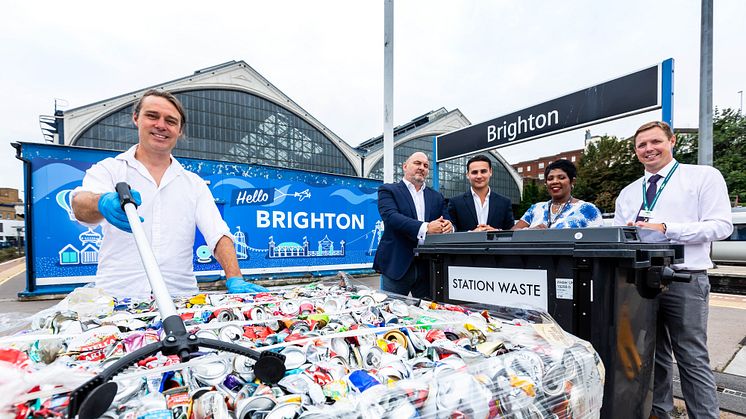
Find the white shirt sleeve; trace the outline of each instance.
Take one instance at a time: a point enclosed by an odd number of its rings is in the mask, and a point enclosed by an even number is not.
[[[427,232],[428,223],[424,222],[423,222],[419,230],[417,237],[418,240],[418,244],[423,244],[426,236]]]
[[[698,193],[698,203],[699,221],[679,222],[666,222],[666,237],[676,242],[683,243],[705,243],[727,238],[733,232],[732,217],[729,196],[724,178],[719,171],[709,168],[703,174]]]
[[[220,239],[225,236],[233,240],[233,237],[228,226],[221,216],[219,211],[215,203],[214,198],[207,185],[203,180],[195,175],[192,181],[196,183],[195,188],[197,192],[197,204],[195,216],[195,220],[198,228],[202,234],[209,248],[214,252],[215,247]]]
[[[114,178],[112,172],[113,166],[117,164],[126,164],[111,158],[107,158],[100,162],[93,165],[87,170],[82,182],[82,185],[77,187],[71,192],[70,199],[72,200],[79,192],[90,192],[96,194],[101,194],[114,191]],[[88,227],[95,227],[101,223],[89,223],[77,220],[79,223]]]
[[[641,182],[639,179],[625,187],[620,193],[615,202],[615,209],[613,223],[614,226],[625,226],[630,222],[634,222],[637,214],[636,211],[638,210],[641,203],[641,199],[639,196]],[[638,193],[638,195],[632,196],[634,190]],[[639,198],[639,202],[635,200]]]

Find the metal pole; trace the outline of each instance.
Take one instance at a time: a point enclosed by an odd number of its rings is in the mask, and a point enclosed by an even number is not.
[[[662,62],[661,67],[661,73],[662,71],[661,80],[662,80],[661,87],[662,120],[667,123],[670,127],[674,128],[673,111],[673,97],[674,93],[673,91],[674,83],[673,79],[674,75],[674,58],[670,58]]]
[[[384,183],[393,183],[394,166],[393,113],[393,72],[394,30],[394,9],[393,0],[384,0],[384,13],[385,17],[384,28],[384,130],[383,155]]]
[[[740,96],[739,113],[740,114],[742,114],[743,102],[743,90],[739,91],[738,92]]]
[[[713,119],[712,86],[713,46],[713,0],[702,0],[701,21],[700,74],[699,131],[698,165],[713,165]]]
[[[17,240],[17,251],[18,257],[21,257],[22,254],[21,249],[21,239],[20,232],[22,228],[23,227],[14,227],[16,228]]]
[[[165,320],[166,318],[177,315],[177,311],[174,303],[170,295],[156,259],[148,240],[135,206],[133,203],[126,203],[123,208],[131,227],[137,249],[141,257],[142,263],[145,269],[146,275],[150,284],[152,293],[161,315],[161,319]]]
[[[432,188],[437,191],[439,191],[439,172],[437,158],[437,136],[432,136],[433,144],[433,158],[431,162],[430,161],[431,166],[431,170]]]

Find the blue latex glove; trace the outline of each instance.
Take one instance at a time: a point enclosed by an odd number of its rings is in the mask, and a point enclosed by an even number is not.
[[[109,193],[102,194],[98,202],[98,210],[109,223],[123,231],[131,233],[132,231],[125,212],[121,207],[119,197],[116,192],[107,192]],[[142,203],[140,193],[133,189],[130,190],[137,207]],[[139,220],[143,221],[142,216]]]
[[[245,281],[243,278],[244,277],[237,276],[231,277],[226,280],[226,285],[229,294],[240,293],[253,293],[266,292],[270,290],[262,286]]]

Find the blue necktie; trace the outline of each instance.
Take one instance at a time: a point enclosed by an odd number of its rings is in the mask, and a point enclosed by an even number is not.
[[[653,204],[657,190],[657,181],[663,176],[655,174],[650,177],[648,181],[649,185],[646,191],[646,199],[649,207]],[[644,217],[638,215],[636,221],[646,221]],[[644,203],[641,206],[641,210],[645,210]]]

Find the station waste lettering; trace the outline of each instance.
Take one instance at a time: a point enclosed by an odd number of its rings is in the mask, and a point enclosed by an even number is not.
[[[186,169],[196,173],[207,182],[219,208],[232,233],[241,269],[246,274],[269,272],[276,269],[286,272],[303,272],[370,267],[383,228],[377,209],[377,189],[381,182],[374,180],[244,164],[177,158]],[[86,170],[96,162],[118,154],[114,152],[41,144],[23,143],[21,152],[23,157],[31,162],[31,188],[33,196],[32,235],[29,242],[34,260],[34,278],[84,278],[80,282],[92,281],[95,274],[98,254],[102,238],[100,227],[87,227],[75,221],[70,206],[70,192],[81,183]],[[197,230],[193,256],[195,274],[216,279],[220,267]]]
[[[500,293],[510,295],[530,296],[541,297],[541,286],[534,284],[520,283],[497,281],[490,281],[456,278],[452,278],[452,288],[456,289],[473,290],[495,292],[496,290]]]

